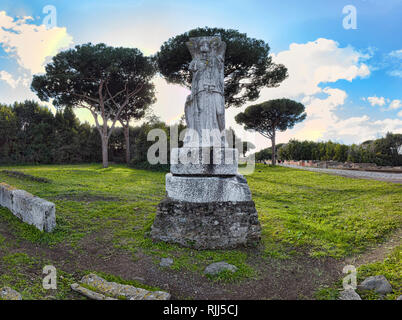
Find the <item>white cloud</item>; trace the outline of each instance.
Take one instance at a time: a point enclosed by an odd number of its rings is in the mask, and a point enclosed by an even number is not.
[[[9,84],[12,88],[16,88],[16,87],[18,84],[20,79],[14,79],[12,75],[6,71],[2,70],[1,72],[0,70],[0,80],[3,80]]]
[[[289,46],[289,50],[283,51],[272,57],[275,62],[284,64],[288,69],[289,76],[276,90],[267,89],[267,93],[273,91],[278,94],[295,97],[302,95],[313,95],[322,92],[319,84],[331,82],[335,82],[342,79],[350,81],[358,77],[366,77],[370,75],[370,71],[367,65],[361,62],[370,56],[360,53],[349,46],[344,48],[340,48],[338,42],[328,39],[319,38],[315,41],[302,44],[298,44],[294,43]]]
[[[20,66],[31,74],[44,72],[44,66],[48,59],[58,53],[60,49],[67,48],[72,42],[72,38],[67,32],[66,28],[62,27],[57,27],[46,29],[46,25],[36,25],[28,22],[33,20],[32,16],[14,19],[7,15],[5,11],[0,11],[0,43],[6,53],[15,59]]]
[[[389,72],[388,73],[388,74],[395,77],[399,77],[402,78],[402,70],[393,70]]]
[[[402,118],[402,110],[398,112],[397,116]]]
[[[392,70],[388,71],[388,74],[395,77],[399,77],[402,78],[402,49],[398,50],[391,51],[388,55],[388,63],[392,65]]]
[[[346,143],[354,142],[358,139],[364,139],[365,133],[361,126],[371,120],[366,116],[346,119],[340,119],[335,113],[345,102],[348,95],[344,90],[332,87],[329,83],[334,83],[339,80],[353,81],[357,78],[363,78],[370,75],[370,67],[364,62],[371,57],[348,46],[343,48],[336,41],[321,38],[315,41],[302,44],[291,43],[289,49],[272,56],[275,63],[283,63],[288,69],[289,77],[277,88],[271,88],[263,89],[259,98],[255,103],[283,97],[294,99],[303,103],[306,107],[307,118],[302,123],[298,124],[292,129],[278,134],[278,142],[286,142],[292,138],[314,140],[330,139],[335,140],[341,140]],[[235,124],[233,118],[238,112],[243,111],[245,107],[238,109],[228,109],[227,114],[227,122],[234,127],[240,133],[240,127]],[[258,149],[269,146],[269,142],[265,139],[257,136],[256,140]],[[355,124],[360,124],[360,133],[356,136],[354,128]]]
[[[385,98],[383,97],[378,97],[374,96],[372,97],[368,97],[367,99],[371,105],[372,106],[376,106],[376,105],[380,106],[384,106],[386,103]]]
[[[396,100],[398,99],[394,100],[390,103],[389,108],[390,110],[394,110],[398,109],[402,107],[402,101],[400,100]]]
[[[389,56],[400,59],[402,59],[402,49],[398,50],[395,50],[389,53]]]

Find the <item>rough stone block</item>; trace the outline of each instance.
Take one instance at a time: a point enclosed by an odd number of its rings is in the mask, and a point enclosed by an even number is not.
[[[152,239],[159,241],[163,241],[197,249],[216,249],[233,248],[241,246],[254,246],[259,242],[261,230],[257,212],[253,201],[235,202],[215,202],[199,203],[180,201],[166,198],[158,204],[157,214],[152,227],[151,234]]]
[[[41,231],[52,232],[56,225],[55,204],[40,198],[36,197],[29,193],[23,190],[18,190],[5,184],[0,184],[0,205],[9,209],[13,214],[24,222],[33,225]]]
[[[252,199],[250,190],[246,180],[243,176],[239,175],[228,177],[209,177],[175,176],[170,173],[166,175],[166,189],[168,197],[176,200],[199,203],[208,202],[221,202],[230,201],[234,202],[251,201]]]
[[[13,192],[15,190],[17,190],[15,188],[9,185],[4,183],[0,183],[0,205],[5,207],[10,210],[12,210]]]
[[[182,148],[173,148],[171,152],[171,173],[178,175],[204,175],[208,176],[212,175],[216,175],[220,176],[225,175],[236,175],[238,172],[238,150],[234,148],[215,148],[211,147],[197,148],[184,147]]]
[[[354,289],[349,289],[341,291],[339,296],[339,300],[362,300],[360,296],[356,293]]]
[[[376,276],[371,276],[367,278],[359,285],[358,284],[358,289],[363,290],[373,290],[378,293],[381,294],[385,294],[393,292],[393,290],[390,284],[384,275],[378,275]]]

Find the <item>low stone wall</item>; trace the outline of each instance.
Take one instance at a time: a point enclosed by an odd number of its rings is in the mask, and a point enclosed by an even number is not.
[[[373,163],[359,163],[343,162],[331,161],[309,160],[301,160],[297,161],[293,160],[286,160],[281,163],[288,165],[293,165],[306,167],[323,168],[347,169],[357,170],[372,171],[395,172],[402,172],[402,167],[398,166],[399,167],[385,166],[378,166]]]
[[[13,214],[24,222],[33,225],[41,231],[52,232],[56,225],[55,204],[35,196],[23,190],[19,190],[4,183],[0,183],[0,205],[9,209]]]

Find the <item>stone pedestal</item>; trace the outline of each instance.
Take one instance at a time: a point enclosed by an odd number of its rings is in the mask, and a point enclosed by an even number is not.
[[[256,209],[246,179],[237,172],[238,154],[237,148],[182,148],[172,149],[171,156],[171,173],[166,174],[166,187],[167,197],[160,202],[150,236],[155,240],[179,244],[183,246],[199,249],[220,249],[254,245],[259,242],[261,230]]]
[[[186,247],[190,247],[198,249],[217,249],[234,248],[240,246],[255,246],[260,241],[260,226],[256,209],[253,201],[231,202],[216,202],[198,203],[175,200],[168,198],[164,198],[158,205],[156,218],[152,227],[152,238],[171,243],[176,243]]]

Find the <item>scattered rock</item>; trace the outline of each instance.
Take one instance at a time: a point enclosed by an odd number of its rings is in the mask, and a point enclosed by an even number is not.
[[[83,277],[81,281],[83,283],[98,291],[103,295],[107,297],[119,298],[123,298],[129,300],[169,300],[171,296],[168,292],[160,291],[149,291],[141,288],[137,288],[133,286],[129,285],[125,285],[113,282],[109,282],[102,278],[94,274],[90,274]]]
[[[22,300],[22,298],[21,294],[9,287],[4,287],[0,289],[0,300]]]
[[[382,275],[378,275],[376,276],[371,276],[367,278],[359,285],[358,284],[358,289],[363,290],[374,290],[376,293],[383,294],[391,293],[393,291],[391,286],[387,279]]]
[[[207,266],[204,271],[204,274],[214,275],[218,274],[223,271],[228,270],[234,273],[235,272],[236,272],[238,268],[236,266],[229,264],[225,262],[215,262],[217,263],[213,263]]]
[[[159,265],[162,267],[170,267],[173,263],[173,259],[171,258],[162,258]]]
[[[354,289],[349,289],[341,291],[339,296],[339,300],[362,300],[360,296],[356,293]]]
[[[395,300],[402,300],[402,295],[401,295]]]

